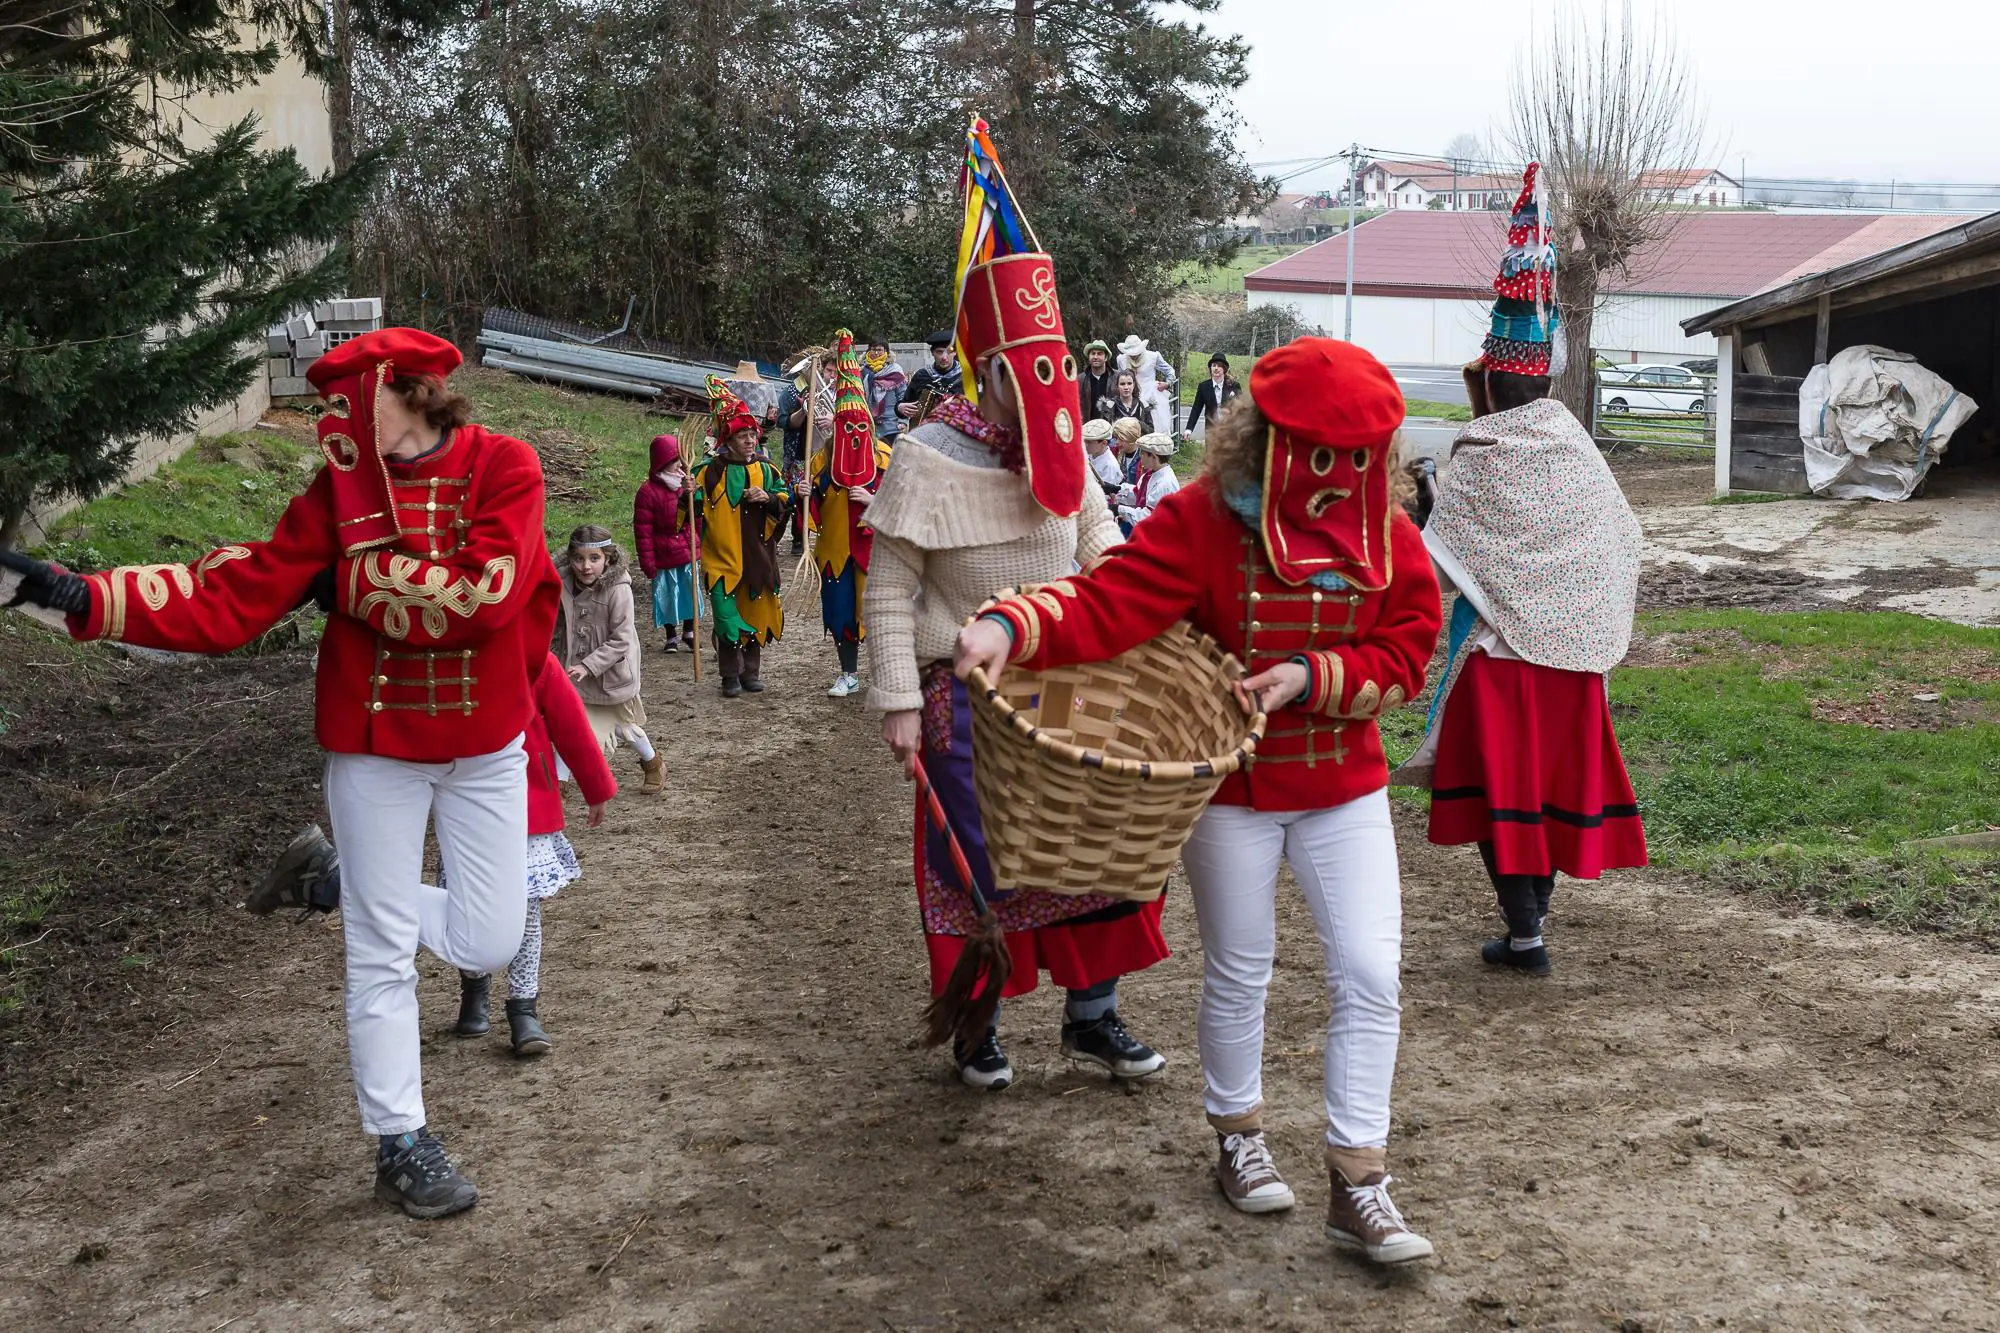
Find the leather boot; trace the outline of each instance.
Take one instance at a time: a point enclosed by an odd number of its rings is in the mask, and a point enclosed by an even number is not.
[[[511,1031],[511,1043],[514,1054],[521,1057],[537,1056],[548,1052],[553,1044],[538,1020],[536,998],[508,999],[505,1008]]]
[[[762,644],[755,637],[743,643],[741,649],[743,659],[742,688],[746,693],[761,693],[765,688],[761,675]]]
[[[644,782],[640,790],[641,795],[657,796],[663,793],[665,769],[663,756],[656,753],[652,759],[642,761],[641,766],[644,776]]]
[[[737,698],[743,691],[741,680],[744,662],[744,653],[741,644],[724,640],[719,633],[715,640],[715,646],[718,672],[721,678],[721,692],[725,698]]]
[[[485,1036],[490,1030],[490,997],[491,977],[489,973],[471,977],[461,972],[461,998],[459,1014],[453,1030],[456,1035],[464,1037]]]

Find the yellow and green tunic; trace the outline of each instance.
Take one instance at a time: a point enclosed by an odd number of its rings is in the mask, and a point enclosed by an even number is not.
[[[714,631],[719,641],[768,643],[782,636],[783,624],[777,545],[788,510],[789,492],[781,469],[761,452],[744,464],[717,453],[697,470],[693,506],[693,520],[698,526],[701,582],[711,606]],[[756,504],[743,500],[750,489],[762,489],[769,498]]]
[[[824,630],[838,643],[858,643],[865,637],[861,605],[872,542],[872,532],[863,525],[866,511],[853,508],[847,489],[831,481],[831,447],[816,452],[809,464],[811,512],[815,528],[814,559],[821,576],[821,607]],[[865,489],[873,493],[888,468],[891,449],[887,442],[875,441],[875,481]]]

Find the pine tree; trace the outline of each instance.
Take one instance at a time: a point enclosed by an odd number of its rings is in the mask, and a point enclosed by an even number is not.
[[[198,414],[238,396],[261,366],[260,351],[245,348],[284,313],[334,290],[344,277],[344,258],[332,245],[357,215],[385,165],[380,154],[366,155],[342,174],[315,179],[289,150],[259,149],[255,124],[247,119],[197,143],[179,124],[180,105],[190,94],[234,91],[271,72],[287,49],[317,72],[329,67],[323,9],[309,0],[0,0],[0,547],[11,546],[32,503],[100,494],[124,474],[142,437],[189,430]],[[357,27],[386,38],[422,29],[450,8],[433,0],[383,0],[354,7]]]

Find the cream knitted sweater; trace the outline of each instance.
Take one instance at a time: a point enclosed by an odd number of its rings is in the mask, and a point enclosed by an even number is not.
[[[1074,518],[1053,518],[1034,501],[1026,479],[1004,469],[987,445],[939,422],[906,432],[895,444],[889,466],[866,518],[875,535],[864,597],[864,619],[872,680],[868,703],[880,712],[921,708],[920,665],[953,656],[959,627],[994,593],[1020,584],[1045,582],[1069,575],[1079,563],[1086,566],[1119,540],[1120,532],[1095,487],[1087,487],[1081,512]]]

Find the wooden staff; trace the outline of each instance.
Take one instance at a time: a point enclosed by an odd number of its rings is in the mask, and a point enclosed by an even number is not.
[[[821,359],[815,354],[808,372],[808,389],[801,401],[807,416],[804,456],[805,495],[793,497],[795,503],[804,505],[801,529],[801,556],[793,572],[794,587],[803,582],[809,568],[817,578],[817,567],[814,556],[816,530],[812,522],[809,508],[819,392]]]
[[[691,543],[691,569],[694,587],[694,618],[695,630],[690,646],[693,657],[693,682],[698,685],[701,681],[701,651],[702,609],[706,596],[706,580],[701,568],[701,550],[700,529],[696,519],[695,494],[698,485],[696,468],[689,467],[685,503],[688,507],[688,525]],[[682,462],[686,466],[689,453],[712,428],[713,418],[704,414],[684,418],[681,426]]]

